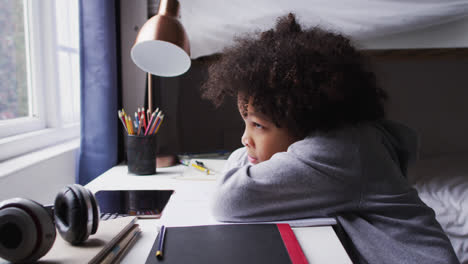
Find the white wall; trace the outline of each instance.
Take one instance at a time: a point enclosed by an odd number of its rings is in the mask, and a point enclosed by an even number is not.
[[[64,186],[75,182],[77,159],[79,151],[79,140],[75,140],[42,150],[17,158],[0,163],[0,201],[15,197],[22,197],[32,199],[44,204],[52,204],[56,195]]]

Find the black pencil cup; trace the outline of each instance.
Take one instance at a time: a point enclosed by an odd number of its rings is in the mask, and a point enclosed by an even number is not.
[[[127,156],[128,172],[138,175],[148,175],[156,173],[156,148],[157,146],[156,135],[145,136],[129,135],[127,137]]]

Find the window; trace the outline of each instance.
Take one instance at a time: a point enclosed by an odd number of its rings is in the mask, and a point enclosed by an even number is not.
[[[0,63],[0,161],[61,142],[79,137],[80,103],[79,35],[79,7],[78,0],[57,1],[15,0],[0,0]]]

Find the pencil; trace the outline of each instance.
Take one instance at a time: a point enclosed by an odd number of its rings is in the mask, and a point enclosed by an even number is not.
[[[138,127],[137,135],[140,135],[141,134],[142,128],[144,125],[144,124],[141,120],[140,123]]]
[[[134,123],[135,121],[136,123],[136,124],[135,128],[139,126],[140,125],[139,114],[138,116],[137,112],[134,113],[135,119]]]
[[[148,122],[148,126],[149,125],[149,121],[151,116],[151,113],[149,109],[147,109],[147,113],[146,114]]]
[[[192,166],[197,169],[201,171],[206,172],[206,174],[209,174],[210,172],[208,169],[202,166],[192,163],[191,166]]]
[[[155,131],[155,128],[159,122],[161,118],[162,111],[160,111],[157,116],[151,127],[150,131],[149,132],[150,135],[154,133],[153,132]]]
[[[142,112],[141,115],[142,122],[143,124],[143,128],[144,130],[142,131],[145,131],[147,126],[146,124],[146,120],[144,112]]]
[[[133,121],[134,129],[137,130],[139,126],[136,120]]]
[[[123,117],[126,123],[126,119],[127,115],[125,111],[124,112],[124,108],[123,107],[121,112]],[[128,129],[128,124],[127,127]]]
[[[122,123],[126,131],[127,131],[128,133],[127,128],[125,121],[124,121],[122,112],[119,110],[118,111],[118,115],[119,119]]]
[[[145,122],[144,118],[142,118],[142,112],[144,112],[143,108],[139,108],[138,114],[138,118],[141,125]]]
[[[123,113],[123,117],[126,125],[127,131],[129,134],[130,132],[130,126],[129,125],[127,116],[124,114]]]
[[[131,117],[127,116],[127,118],[129,126],[129,134],[132,135],[134,134],[134,131],[132,122]]]
[[[162,122],[163,122],[164,116],[164,114],[163,114],[160,119],[160,121],[155,130],[154,134],[156,134],[158,131],[160,127]]]
[[[163,257],[163,249],[164,245],[165,229],[166,229],[164,225],[162,225],[160,230],[159,235],[158,247],[156,252],[156,256],[158,259],[162,259]]]
[[[145,131],[145,135],[144,133],[145,137],[150,129],[152,123],[155,116],[155,114],[154,112],[151,116],[151,117],[150,121],[149,121]]]

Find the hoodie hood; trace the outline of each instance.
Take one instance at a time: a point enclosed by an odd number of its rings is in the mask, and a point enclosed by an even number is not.
[[[418,159],[419,147],[419,139],[418,135],[415,131],[408,127],[400,123],[388,120],[383,120],[376,122],[376,127],[383,135],[385,139],[383,143],[387,148],[391,154],[393,160],[394,160],[400,164],[400,167],[404,175],[406,175],[409,164],[410,164]]]

